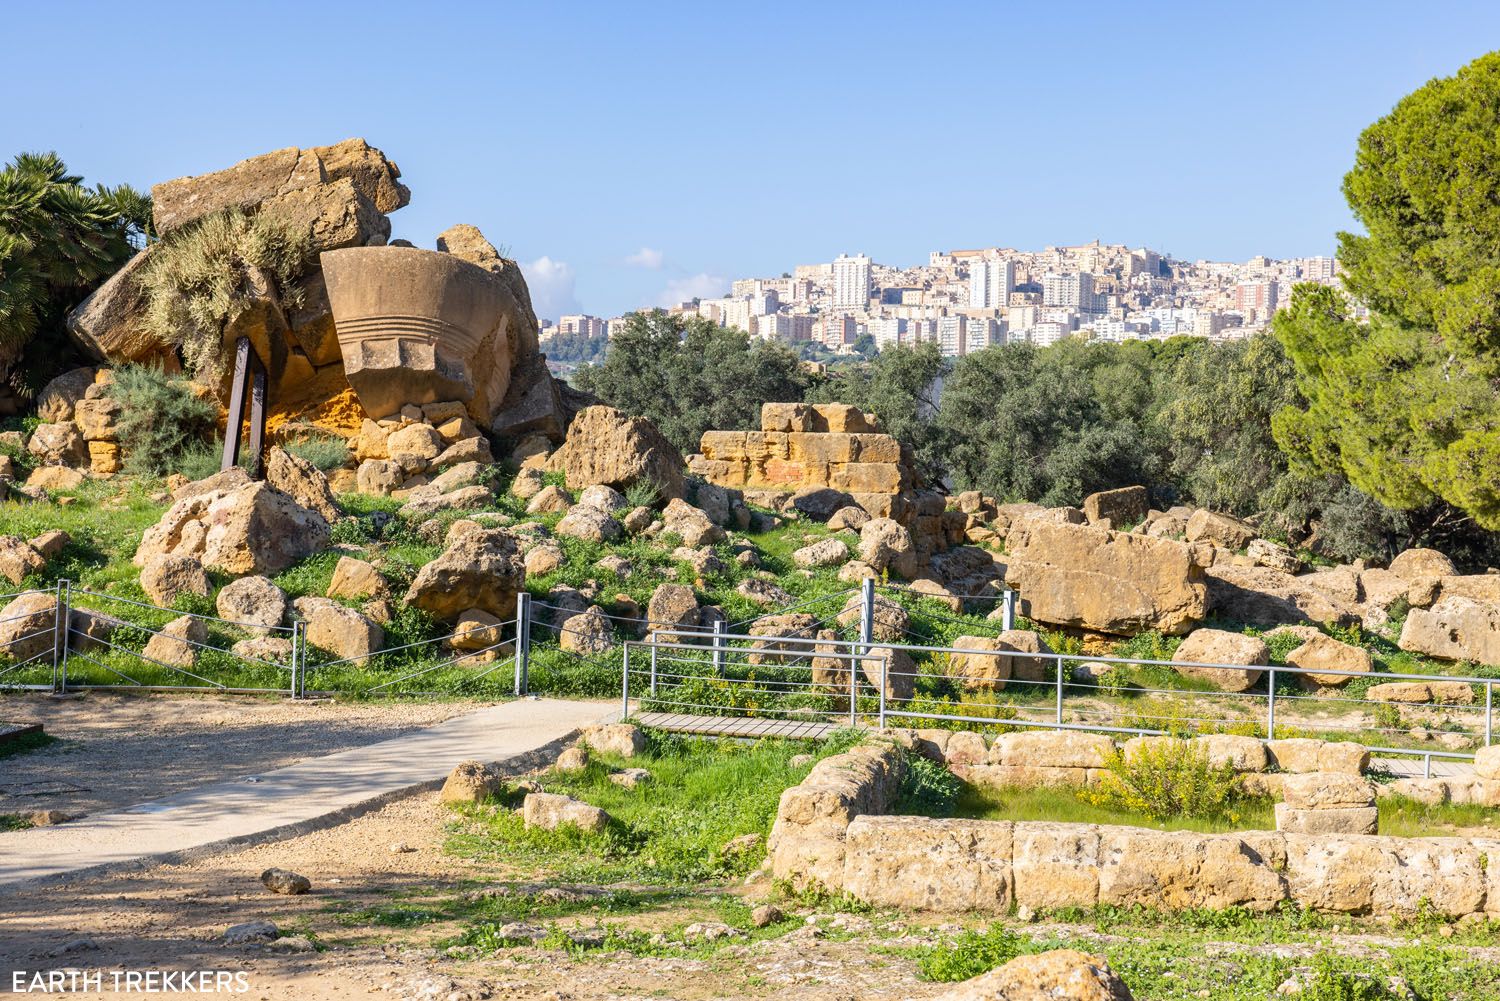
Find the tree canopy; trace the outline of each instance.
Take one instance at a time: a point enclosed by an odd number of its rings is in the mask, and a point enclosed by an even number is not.
[[[575,386],[626,412],[648,416],[671,442],[684,453],[696,452],[703,432],[711,429],[740,430],[759,429],[762,402],[802,400],[811,382],[795,354],[779,343],[753,339],[742,330],[720,327],[706,319],[671,315],[657,310],[631,314],[601,363],[580,368],[571,379]]]
[[[1289,308],[1276,315],[1273,328],[1294,363],[1305,405],[1285,407],[1275,418],[1275,439],[1304,471],[1336,471],[1387,506],[1405,511],[1449,504],[1488,529],[1500,529],[1500,225],[1500,163],[1495,156],[1495,136],[1500,133],[1500,53],[1480,57],[1452,78],[1430,81],[1361,134],[1354,166],[1344,180],[1344,193],[1365,234],[1339,234],[1344,286],[1373,312],[1368,322],[1357,321],[1344,297],[1330,288],[1299,286]]]
[[[34,393],[68,353],[62,331],[65,313],[127,261],[135,251],[135,241],[150,229],[150,199],[127,186],[86,188],[55,153],[22,153],[0,170],[0,375],[25,393]],[[44,343],[26,351],[41,334]]]

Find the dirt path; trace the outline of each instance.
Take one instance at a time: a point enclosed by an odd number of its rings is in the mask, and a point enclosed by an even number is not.
[[[146,696],[93,692],[81,698],[58,700],[35,694],[0,695],[0,719],[41,723],[57,743],[13,758],[0,759],[0,814],[55,808],[70,813],[93,813],[125,807],[210,783],[274,769],[308,758],[384,740],[431,725],[491,703],[447,702],[402,703],[312,701],[236,696],[150,694]]]
[[[470,861],[441,852],[453,814],[439,806],[433,793],[394,803],[343,825],[290,840],[148,870],[7,892],[0,917],[0,991],[9,989],[13,972],[73,967],[104,972],[148,969],[245,971],[252,987],[243,997],[333,999],[364,997],[373,992],[400,999],[490,998],[547,999],[771,997],[795,986],[796,997],[825,1001],[837,999],[926,997],[938,988],[918,981],[908,963],[882,958],[872,965],[871,943],[829,939],[817,930],[798,930],[776,939],[723,949],[706,960],[629,955],[573,961],[555,950],[515,949],[498,958],[451,954],[441,946],[458,928],[442,923],[406,928],[369,918],[369,908],[412,905],[410,895],[437,890],[460,892],[476,883],[517,877],[503,863]],[[306,936],[323,951],[282,953],[264,946],[226,946],[223,933],[233,924],[270,920],[287,936]],[[297,898],[270,894],[259,884],[258,873],[275,865],[309,876],[314,892]],[[657,912],[640,920],[669,923],[694,909],[690,900],[677,912]],[[71,997],[118,997],[112,993],[82,991]]]

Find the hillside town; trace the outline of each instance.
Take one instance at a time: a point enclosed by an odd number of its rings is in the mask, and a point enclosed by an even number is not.
[[[947,357],[959,357],[989,347],[1022,342],[1044,347],[1069,337],[1115,342],[1189,335],[1218,340],[1241,338],[1263,328],[1299,282],[1337,286],[1339,269],[1334,257],[1316,256],[1280,260],[1258,255],[1245,262],[1183,261],[1150,249],[1098,242],[1025,251],[999,247],[931,252],[926,264],[904,268],[877,263],[864,254],[842,255],[827,263],[800,265],[778,276],[735,279],[725,297],[693,299],[670,306],[669,313],[696,315],[760,338],[793,344],[814,342],[835,353],[856,353],[858,344],[872,350],[934,342]],[[626,321],[574,313],[543,324],[543,340],[558,336],[613,337]]]

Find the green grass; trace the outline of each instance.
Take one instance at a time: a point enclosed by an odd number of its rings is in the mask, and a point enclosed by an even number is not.
[[[604,809],[614,821],[602,834],[586,834],[569,826],[552,832],[526,828],[513,809],[473,809],[474,828],[452,837],[449,850],[471,857],[502,860],[527,867],[550,879],[610,884],[625,881],[678,886],[739,876],[758,865],[764,852],[725,854],[725,845],[737,836],[754,833],[768,836],[781,791],[803,779],[809,766],[792,767],[789,759],[802,753],[828,753],[837,747],[814,747],[805,743],[764,740],[751,745],[653,734],[650,752],[627,761],[595,755],[586,770],[576,774],[545,774],[542,781],[547,791],[569,795]],[[608,780],[612,767],[645,767],[653,779],[631,791]]]
[[[1241,800],[1227,817],[1214,819],[1180,817],[1158,822],[1140,813],[1091,804],[1080,798],[1077,789],[1063,787],[1047,788],[984,789],[966,784],[959,796],[955,808],[955,815],[979,819],[1115,825],[1138,827],[1166,831],[1192,831],[1211,833],[1247,830],[1270,830],[1275,828],[1272,803],[1268,800]]]
[[[5,813],[0,813],[0,832],[9,832],[29,829],[33,826],[29,818],[21,814]]]
[[[1166,831],[1191,831],[1213,833],[1275,829],[1273,805],[1271,799],[1247,798],[1239,800],[1229,816],[1215,819],[1175,818],[1160,822],[1136,812],[1092,804],[1079,797],[1080,790],[1068,787],[1003,789],[983,788],[965,783],[959,792],[950,815],[975,819],[1131,826]],[[1378,799],[1380,835],[1407,837],[1443,837],[1459,829],[1500,828],[1500,811],[1482,806],[1450,804],[1427,805],[1400,795]]]
[[[1065,947],[1102,956],[1141,1001],[1178,1001],[1206,997],[1219,1001],[1258,1001],[1277,996],[1279,986],[1295,979],[1303,988],[1293,996],[1311,1001],[1495,1001],[1500,998],[1500,966],[1451,944],[1417,941],[1389,943],[1389,936],[1366,945],[1334,951],[1327,946],[1328,920],[1289,909],[1268,915],[1245,912],[1185,912],[1168,915],[1103,908],[1098,911],[1046,915],[1071,924],[1067,929],[1029,931],[998,923],[945,935],[937,943],[889,951],[914,962],[922,979],[953,983],[974,977],[1019,956]],[[1394,978],[1404,981],[1411,993],[1391,987]],[[1478,931],[1480,943],[1494,932],[1488,925]]]
[[[0,760],[17,757],[54,744],[58,742],[58,738],[44,732],[32,732],[10,740],[0,742]]]

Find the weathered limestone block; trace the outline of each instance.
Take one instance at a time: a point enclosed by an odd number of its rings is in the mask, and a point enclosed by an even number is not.
[[[1012,825],[1014,893],[1017,905],[1035,909],[1073,907],[1092,908],[1098,903],[1101,862],[1101,829],[1092,825],[1019,822]]]
[[[1274,811],[1277,830],[1288,833],[1322,835],[1332,834],[1371,835],[1377,833],[1378,813],[1377,807],[1340,807],[1316,809],[1297,809],[1286,803],[1276,803]]]
[[[723,540],[726,533],[702,511],[675,496],[662,511],[661,517],[665,531],[680,537],[684,546],[695,548]]]
[[[33,546],[25,540],[17,536],[0,536],[0,576],[14,585],[19,585],[25,577],[41,572],[46,567],[46,558]]]
[[[898,794],[905,765],[896,747],[869,743],[818,762],[801,783],[783,792],[767,847],[775,877],[789,879],[802,886],[815,881],[829,888],[841,886],[845,867],[845,842],[848,826],[858,814],[883,814]]]
[[[1171,909],[1241,907],[1255,911],[1269,911],[1287,897],[1285,881],[1279,871],[1285,865],[1285,850],[1279,835],[1259,833],[1204,835],[1188,832],[1163,832],[1102,828],[1099,904]]]
[[[306,619],[306,639],[308,644],[331,653],[340,660],[348,660],[357,666],[365,664],[371,656],[382,648],[384,641],[384,629],[362,613],[325,598],[301,598],[293,604]]]
[[[529,828],[539,828],[545,830],[555,830],[567,826],[573,826],[586,833],[602,833],[607,827],[611,818],[606,812],[599,808],[566,796],[532,791],[524,798],[522,809],[524,825]]]
[[[663,583],[656,588],[648,602],[647,615],[649,626],[653,631],[658,629],[668,630],[697,627],[700,621],[700,611],[696,596],[692,588],[677,584]],[[667,641],[684,643],[685,637],[666,636]]]
[[[207,642],[207,631],[204,621],[188,614],[171,621],[152,635],[142,651],[142,658],[167,666],[190,668],[196,663],[198,649]]]
[[[1500,665],[1500,605],[1484,604],[1462,596],[1445,597],[1430,609],[1413,608],[1408,615],[1398,642],[1401,649],[1450,660],[1472,660],[1482,664]]]
[[[1003,734],[996,738],[988,757],[989,763],[1016,766],[1098,769],[1104,768],[1108,757],[1114,750],[1113,740],[1106,735],[1072,731],[1036,731]]]
[[[845,891],[874,906],[948,913],[1004,913],[1012,900],[1012,825],[1008,822],[896,816],[858,816],[848,826],[841,884]]]
[[[328,545],[330,534],[329,524],[320,514],[297,503],[294,499],[263,482],[247,482],[242,470],[232,469],[192,485],[193,491],[182,493],[159,521],[144,533],[133,561],[140,567],[158,553],[197,557],[204,567],[237,576],[249,574],[273,575]]]
[[[148,245],[69,313],[66,320],[69,334],[88,354],[115,364],[138,363],[159,364],[175,372],[179,366],[172,348],[147,329],[144,323],[145,294],[138,282],[141,270],[150,258],[152,246]]]
[[[1238,772],[1261,772],[1269,765],[1269,755],[1264,742],[1254,737],[1219,734],[1210,734],[1195,738],[1194,743],[1205,750],[1211,767],[1222,767],[1226,765]]]
[[[1006,539],[1011,558],[1007,566],[1006,582],[1020,591],[1026,615],[1039,622],[1116,634],[1129,634],[1154,629],[1170,634],[1188,633],[1207,613],[1207,591],[1202,570],[1186,544],[1129,533],[1111,532],[1089,527],[1029,519],[1016,523]]]
[[[89,455],[85,439],[73,421],[54,424],[40,424],[35,428],[27,442],[28,451],[42,464],[52,465],[78,466],[88,462]]]
[[[1263,639],[1223,630],[1200,628],[1189,634],[1179,646],[1172,658],[1178,672],[1186,677],[1208,681],[1221,690],[1231,692],[1245,692],[1261,680],[1262,670],[1236,670],[1224,668],[1189,666],[1193,664],[1266,665],[1271,661],[1269,648]]]
[[[140,572],[140,585],[152,602],[160,607],[171,607],[180,595],[187,594],[207,597],[211,591],[211,584],[201,564],[195,558],[166,554],[156,554],[146,561]]]
[[[1287,665],[1305,670],[1315,670],[1319,673],[1301,675],[1304,683],[1317,687],[1336,687],[1346,683],[1356,674],[1370,673],[1374,668],[1373,659],[1366,649],[1339,641],[1320,633],[1286,655]]]
[[[1188,520],[1185,526],[1185,536],[1188,542],[1208,541],[1226,548],[1236,550],[1245,548],[1258,534],[1254,527],[1230,516],[1213,512],[1206,509],[1198,509]]]
[[[1367,690],[1365,697],[1373,701],[1407,704],[1469,704],[1475,701],[1474,687],[1464,682],[1393,682],[1374,685]]]
[[[605,484],[623,492],[638,483],[654,485],[664,499],[682,498],[685,486],[682,474],[683,458],[653,424],[645,417],[632,417],[607,406],[591,406],[579,411],[568,428],[567,438],[546,462],[549,470],[563,473],[569,488],[578,489],[596,484]]]
[[[162,182],[152,187],[153,219],[156,231],[161,235],[216,212],[231,208],[250,210],[293,192],[335,185],[342,179],[380,214],[394,211],[410,202],[410,191],[399,182],[400,170],[377,149],[369,146],[363,139],[352,138],[333,145],[306,149],[288,148],[252,157],[224,170]]]
[[[1356,608],[1287,573],[1266,567],[1245,567],[1216,563],[1206,571],[1209,610],[1215,615],[1228,620],[1259,626],[1273,626],[1285,623],[1318,622],[1330,625],[1351,625],[1360,621],[1360,614]]]
[[[1369,762],[1369,750],[1362,745],[1352,742],[1329,742],[1306,738],[1291,738],[1266,741],[1266,747],[1273,764],[1282,771],[1294,773],[1325,772],[1358,775],[1367,769]]]
[[[639,727],[626,723],[600,724],[583,728],[581,740],[599,753],[611,754],[626,758],[631,758],[643,753],[647,747],[646,737]]]
[[[1146,517],[1149,507],[1148,490],[1143,486],[1133,486],[1091,494],[1085,498],[1082,508],[1089,525],[1108,520],[1113,528],[1124,530],[1126,526],[1140,523]]]
[[[996,789],[1049,787],[1075,789],[1097,784],[1103,773],[1103,769],[1062,766],[987,763],[974,765],[954,765],[951,770],[962,779],[976,786]]]
[[[53,648],[56,638],[57,595],[51,592],[34,592],[16,597],[0,609],[0,655],[6,655],[18,664]]]
[[[247,576],[226,585],[221,589],[216,599],[216,610],[220,617],[258,634],[266,634],[281,624],[286,615],[288,600],[286,593],[268,578],[261,576]]]
[[[95,381],[96,369],[92,367],[78,367],[69,370],[51,379],[34,400],[35,415],[44,423],[59,423],[74,420],[74,411],[77,403],[83,399],[86,391]]]
[[[950,990],[934,997],[933,1001],[1051,1001],[1056,998],[1071,1001],[1133,1001],[1133,996],[1127,986],[1102,957],[1067,949],[1056,949],[1045,952],[1019,956],[996,969],[964,982]]]
[[[517,592],[524,584],[525,570],[515,537],[502,529],[480,529],[464,533],[451,540],[440,556],[422,567],[404,599],[442,621],[455,621],[463,611],[477,608],[503,619],[513,618]]]

